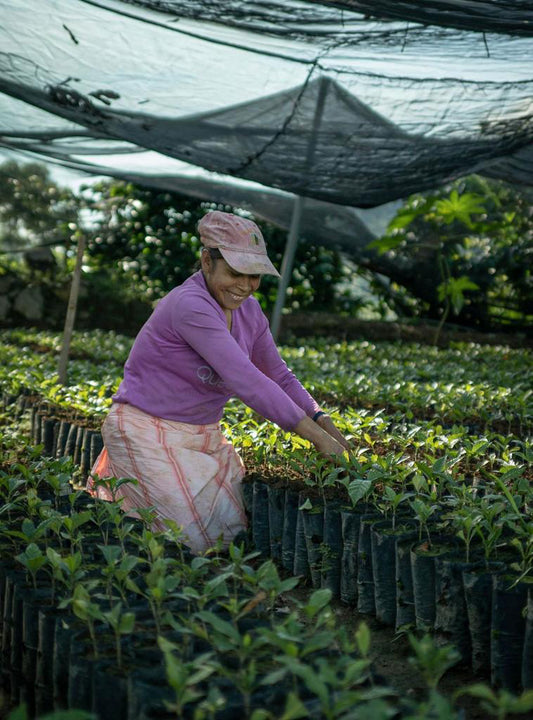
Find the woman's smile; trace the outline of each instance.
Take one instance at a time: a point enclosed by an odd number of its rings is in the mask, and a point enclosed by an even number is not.
[[[235,310],[251,295],[256,292],[260,284],[261,277],[257,275],[248,275],[236,272],[222,259],[213,260],[205,252],[202,257],[202,267],[209,292],[212,296],[224,310]]]

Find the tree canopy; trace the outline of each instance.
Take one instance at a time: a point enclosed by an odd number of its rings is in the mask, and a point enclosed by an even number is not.
[[[372,308],[384,314],[392,309],[399,317],[430,318],[439,322],[450,321],[484,330],[499,329],[527,330],[533,323],[533,213],[529,196],[505,184],[473,176],[432,192],[409,196],[392,221],[385,235],[374,241],[363,258],[355,253],[348,258],[330,249],[299,239],[286,305],[287,311],[325,311],[357,316],[367,301],[354,288],[354,278],[361,274],[373,289]],[[98,325],[102,303],[143,300],[147,306],[186,279],[197,266],[200,244],[196,232],[197,221],[212,208],[246,214],[239,209],[198,200],[178,193],[112,180],[87,185],[77,194],[52,182],[46,167],[36,163],[21,165],[11,161],[0,166],[0,251],[4,256],[35,246],[56,248],[66,272],[73,261],[75,232],[85,232],[87,242],[83,282],[88,291],[84,307]],[[285,231],[259,220],[272,260],[280,268],[286,241]],[[274,307],[278,280],[265,276],[260,289],[259,299],[267,313]]]

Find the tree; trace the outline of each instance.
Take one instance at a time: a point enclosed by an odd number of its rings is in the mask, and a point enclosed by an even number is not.
[[[78,225],[79,211],[79,201],[75,194],[67,188],[61,188],[51,180],[47,168],[39,163],[29,163],[20,165],[14,161],[8,161],[0,165],[0,229],[0,246],[3,251],[17,251],[36,246],[69,245],[72,233]]]
[[[528,196],[501,183],[495,183],[473,176],[430,194],[411,196],[390,224],[386,235],[371,244],[388,260],[389,275],[419,300],[418,311],[422,316],[444,320],[453,312],[458,322],[486,330],[503,326],[524,329],[533,322],[533,279],[531,259],[533,255],[533,217]],[[396,271],[390,267],[395,263]]]
[[[231,207],[197,200],[171,192],[117,181],[107,181],[91,186],[87,205],[93,216],[93,226],[88,235],[88,254],[98,268],[113,266],[119,277],[131,279],[137,292],[155,300],[186,279],[194,270],[199,257],[200,243],[196,234],[197,223],[209,209],[242,212]],[[293,309],[333,309],[338,299],[333,290],[335,284],[344,278],[345,272],[341,258],[336,252],[302,242],[297,250],[287,305]],[[256,219],[265,237],[271,259],[280,268],[286,240],[286,232]],[[259,298],[265,310],[271,310],[275,301],[278,280],[265,276],[262,281]]]

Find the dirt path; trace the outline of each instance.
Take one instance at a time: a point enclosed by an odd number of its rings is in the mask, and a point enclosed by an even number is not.
[[[407,660],[413,653],[406,635],[398,636],[393,629],[380,623],[372,616],[359,614],[356,609],[333,603],[338,622],[347,627],[357,628],[360,622],[364,621],[370,627],[372,640],[371,650],[375,671],[382,676],[385,683],[390,685],[401,696],[411,696],[416,699],[424,697],[425,688],[423,679]],[[450,698],[459,687],[480,682],[490,684],[490,678],[473,674],[472,670],[464,665],[458,665],[449,669],[440,681],[438,689],[444,695]],[[464,696],[457,701],[457,707],[464,709],[465,715],[464,720],[489,720],[489,713],[481,708],[478,700]],[[525,720],[533,720],[533,712],[511,716]]]

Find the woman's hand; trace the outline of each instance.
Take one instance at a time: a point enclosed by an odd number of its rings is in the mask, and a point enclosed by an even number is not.
[[[329,415],[324,414],[319,416],[315,422],[327,433],[342,445],[345,450],[351,451],[353,448],[352,444],[346,439],[334,424]]]
[[[316,448],[321,454],[331,456],[340,455],[342,456],[347,449],[339,442],[328,433],[324,433],[324,438],[320,438],[317,442],[314,443]]]
[[[324,455],[331,456],[342,455],[345,451],[345,446],[317,423],[308,417],[304,417],[294,429],[297,434],[313,443],[318,451]],[[343,439],[339,432],[340,437]]]

